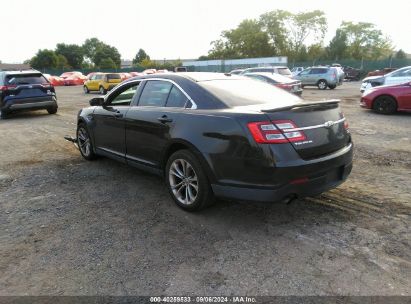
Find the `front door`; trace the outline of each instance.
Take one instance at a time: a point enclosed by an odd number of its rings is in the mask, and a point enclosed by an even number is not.
[[[125,161],[126,146],[125,143],[125,116],[130,107],[130,103],[134,96],[138,85],[138,83],[132,83],[134,84],[125,85],[108,95],[103,107],[97,107],[93,114],[94,128],[94,142],[98,153],[109,156],[121,161]]]
[[[145,84],[137,105],[130,108],[126,115],[127,122],[126,131],[127,161],[131,163],[146,165],[153,167],[161,167],[161,157],[170,139],[172,133],[181,111],[186,105],[188,99],[182,91],[170,82],[162,80],[148,80]]]

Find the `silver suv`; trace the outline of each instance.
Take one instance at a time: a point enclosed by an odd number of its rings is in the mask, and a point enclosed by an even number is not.
[[[288,77],[292,78],[292,74],[288,67],[286,66],[271,66],[269,67],[258,67],[248,68],[242,71],[240,75],[246,74],[249,73],[262,72],[274,74],[279,74]]]
[[[343,80],[343,76],[341,76],[336,67],[312,67],[306,69],[293,77],[295,79],[300,80],[303,86],[317,86],[321,90],[325,90],[327,87],[334,90],[337,86],[342,84]]]

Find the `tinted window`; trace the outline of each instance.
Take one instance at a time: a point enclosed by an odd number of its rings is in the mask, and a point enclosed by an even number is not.
[[[322,74],[327,73],[327,69],[323,68],[315,68],[311,69],[310,75],[311,74]]]
[[[187,97],[175,86],[173,85],[168,97],[166,105],[166,107],[185,107],[187,101]]]
[[[107,75],[106,74],[107,80],[116,79],[121,79],[121,76],[118,74],[108,74]]]
[[[234,80],[216,80],[200,82],[198,84],[207,90],[218,98],[229,107],[250,105],[257,104],[270,104],[274,107],[280,107],[294,104],[299,101],[299,98],[291,95],[282,90],[275,87],[269,84],[258,81],[255,81],[251,79],[238,79]]]
[[[260,75],[248,75],[246,74],[245,76],[261,81],[265,82],[269,82],[270,81],[266,78]]]
[[[102,79],[104,75],[100,74],[97,75],[96,74],[94,79],[97,80],[101,80]]]
[[[6,78],[6,84],[10,85],[29,84],[39,84],[48,83],[47,79],[41,74],[17,74],[13,75],[7,75]]]
[[[135,94],[136,90],[137,90],[138,84],[136,84],[130,87],[117,91],[116,94],[114,98],[111,97],[111,101],[110,104],[114,106],[118,106],[121,105],[126,106],[130,105],[132,99]]]
[[[165,105],[172,86],[171,82],[161,81],[147,81],[147,82],[141,95],[138,106],[154,106],[161,107]]]

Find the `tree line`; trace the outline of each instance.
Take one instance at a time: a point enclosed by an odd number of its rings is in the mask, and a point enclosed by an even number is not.
[[[406,57],[405,51],[399,50],[395,52],[391,40],[386,36],[373,23],[343,21],[328,45],[323,44],[328,25],[324,12],[318,10],[296,13],[296,14],[282,10],[275,10],[261,15],[258,19],[245,19],[234,29],[222,31],[219,39],[211,42],[211,48],[207,55],[200,56],[199,60],[215,59],[244,58],[281,56],[287,56],[289,62],[325,59],[334,60],[348,59],[365,60],[377,60],[394,56],[401,59]]]

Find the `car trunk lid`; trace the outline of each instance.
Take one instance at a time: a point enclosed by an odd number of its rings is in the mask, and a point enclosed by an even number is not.
[[[350,137],[347,128],[345,118],[340,108],[338,99],[324,102],[304,102],[285,107],[273,109],[263,109],[262,112],[264,112],[270,121],[275,127],[282,138],[287,139],[283,142],[289,142],[300,156],[302,158],[306,160],[321,157],[334,152],[346,146],[350,141]]]

